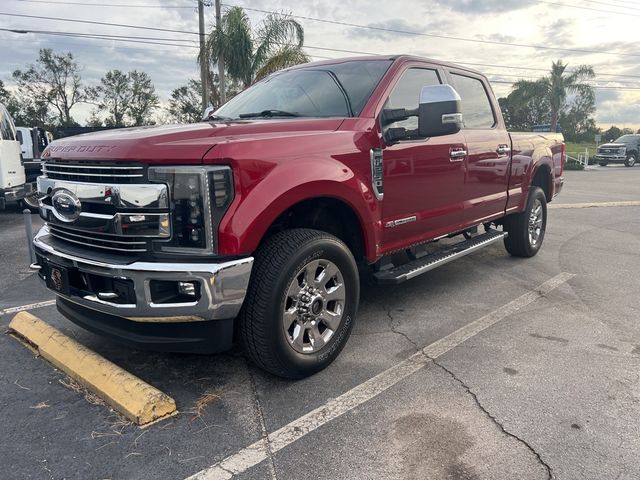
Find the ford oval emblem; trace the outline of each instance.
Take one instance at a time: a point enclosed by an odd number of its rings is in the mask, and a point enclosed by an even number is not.
[[[78,197],[72,192],[68,190],[58,190],[53,194],[52,199],[53,212],[56,218],[63,222],[71,223],[75,221],[79,218],[81,211],[81,203]]]

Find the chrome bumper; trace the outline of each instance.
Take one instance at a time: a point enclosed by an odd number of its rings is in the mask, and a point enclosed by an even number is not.
[[[93,260],[62,252],[51,243],[48,226],[44,225],[33,241],[39,265],[46,263],[72,269],[80,274],[86,273],[111,278],[132,281],[135,294],[135,303],[116,303],[101,299],[93,292],[71,289],[69,294],[63,294],[50,288],[57,295],[82,306],[137,322],[166,323],[231,319],[237,316],[244,300],[250,277],[253,261],[253,257],[219,263],[169,263],[136,261],[128,264],[119,264]],[[150,282],[153,280],[184,282],[198,282],[200,286],[200,297],[197,301],[174,303],[153,303],[151,295]]]
[[[614,154],[596,154],[594,158],[598,161],[617,162],[622,162],[626,161],[627,157],[626,155]]]

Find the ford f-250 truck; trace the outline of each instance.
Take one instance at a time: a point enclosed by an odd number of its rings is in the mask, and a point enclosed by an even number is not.
[[[58,310],[72,321],[96,333],[153,349],[204,353],[228,349],[235,335],[252,361],[269,372],[292,379],[307,376],[327,366],[342,350],[354,325],[359,299],[361,265],[371,269],[376,282],[396,284],[501,240],[510,254],[522,257],[535,256],[544,240],[548,204],[563,185],[564,143],[560,133],[508,133],[488,81],[483,75],[467,68],[409,56],[351,58],[306,64],[273,74],[239,94],[199,124],[118,130],[55,140],[44,152],[43,174],[38,181],[41,214],[47,222],[34,240],[42,280],[56,293]]]
[[[622,163],[627,167],[633,167],[637,162],[640,157],[640,134],[628,134],[620,137],[614,141],[598,146],[595,158],[600,166],[606,166],[610,163]]]

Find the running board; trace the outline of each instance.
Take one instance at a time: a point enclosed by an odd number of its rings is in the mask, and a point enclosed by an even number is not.
[[[378,284],[398,284],[408,280],[473,252],[500,240],[506,237],[508,233],[492,229],[483,234],[450,246],[420,258],[391,269],[379,271],[373,274]]]

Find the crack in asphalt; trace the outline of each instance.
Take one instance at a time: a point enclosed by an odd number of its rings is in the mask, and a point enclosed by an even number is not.
[[[270,439],[266,427],[266,423],[264,417],[264,413],[258,395],[257,386],[251,367],[247,363],[247,367],[250,379],[253,396],[254,396],[256,413],[259,421],[262,437],[266,445],[267,456],[269,461],[269,467],[272,480],[278,480]]]
[[[546,471],[548,480],[553,480],[554,476],[551,466],[547,464],[538,452],[526,440],[507,430],[501,422],[483,406],[479,399],[477,394],[461,379],[452,371],[434,358],[426,354],[422,348],[412,339],[405,333],[398,329],[398,325],[394,325],[395,320],[391,312],[391,308],[386,308],[389,321],[389,327],[392,332],[402,337],[412,345],[414,349],[450,376],[456,382],[469,394],[480,411],[496,425],[503,434],[514,439],[526,447],[536,458],[538,462]],[[544,294],[538,292],[542,296]]]

